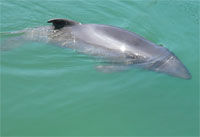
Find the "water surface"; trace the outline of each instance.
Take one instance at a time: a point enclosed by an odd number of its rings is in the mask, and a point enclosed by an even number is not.
[[[74,51],[42,43],[27,43],[20,47],[1,53],[1,135],[4,136],[116,136],[197,136],[199,128],[199,110],[199,44],[199,1],[172,1],[168,0],[162,1],[157,0],[143,1],[121,0],[68,0],[64,1],[58,0],[17,0],[13,1],[9,0],[0,0],[1,10],[1,32],[21,30],[27,28],[48,25],[46,21],[52,18],[67,18],[84,23],[91,23],[106,24],[120,27],[137,33],[154,43],[163,45],[176,54],[189,70],[192,75],[192,80],[185,80],[154,72],[147,71],[134,68],[128,71],[108,74],[97,72],[94,68],[101,62],[86,55],[79,54]]]

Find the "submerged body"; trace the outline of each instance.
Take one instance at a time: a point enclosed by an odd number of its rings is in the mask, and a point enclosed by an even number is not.
[[[23,39],[28,40],[38,41],[42,41],[55,44],[64,47],[71,48],[83,53],[104,58],[113,64],[109,66],[104,66],[96,67],[103,70],[116,69],[120,66],[126,66],[135,65],[142,68],[159,72],[163,72],[170,75],[186,79],[190,79],[191,75],[185,67],[175,55],[166,48],[155,44],[132,32],[130,32],[120,28],[106,25],[94,24],[81,24],[77,22],[69,20],[61,19],[53,19],[48,21],[53,24],[53,26],[39,27],[40,28],[30,29],[23,31]]]

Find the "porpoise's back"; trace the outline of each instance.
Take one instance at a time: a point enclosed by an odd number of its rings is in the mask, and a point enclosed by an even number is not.
[[[78,25],[72,26],[72,32],[75,36],[78,39],[88,43],[94,44],[98,44],[98,45],[103,47],[117,50],[121,52],[127,52],[148,58],[155,58],[164,54],[167,52],[167,49],[161,46],[159,46],[134,33],[120,28],[107,25],[93,24],[84,24],[82,25]]]

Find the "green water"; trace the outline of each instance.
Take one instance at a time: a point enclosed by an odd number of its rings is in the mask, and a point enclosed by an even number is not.
[[[27,28],[48,25],[46,21],[52,18],[69,18],[84,23],[93,23],[114,25],[138,33],[154,43],[163,45],[175,53],[190,71],[192,75],[192,80],[185,80],[158,73],[134,68],[128,71],[108,74],[100,73],[95,70],[95,66],[100,64],[97,60],[70,50],[42,43],[29,43],[9,51],[1,52],[1,136],[199,136],[199,45],[199,1],[162,1],[156,0],[146,1],[120,0],[62,0],[0,0],[1,15],[1,32],[21,30]]]

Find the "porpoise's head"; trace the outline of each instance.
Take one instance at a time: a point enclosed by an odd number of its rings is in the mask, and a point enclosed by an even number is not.
[[[170,53],[168,57],[166,58],[168,59],[163,60],[161,64],[156,70],[156,71],[161,72],[163,72],[169,75],[185,79],[191,79],[192,77],[190,73],[181,61],[172,53]]]

